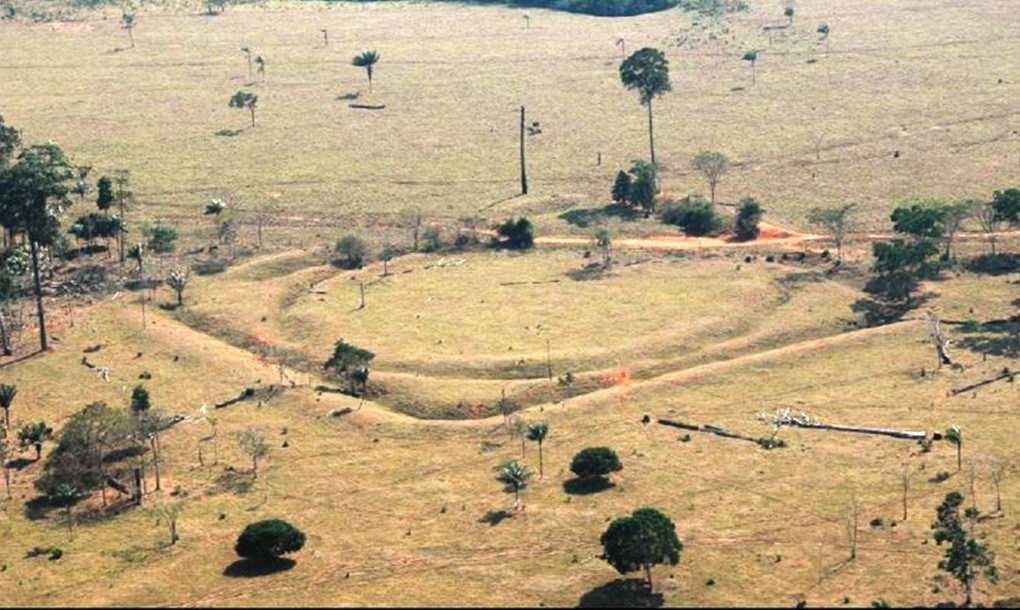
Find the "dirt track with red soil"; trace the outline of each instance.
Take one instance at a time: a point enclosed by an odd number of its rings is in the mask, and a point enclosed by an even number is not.
[[[804,233],[762,221],[759,225],[760,233],[757,239],[746,241],[738,241],[713,237],[691,237],[679,235],[664,235],[641,238],[619,238],[613,240],[613,246],[620,248],[677,251],[716,248],[742,248],[772,246],[794,249],[807,241],[823,240],[823,236]],[[589,246],[592,242],[591,238],[581,236],[563,235],[548,235],[535,237],[535,244],[541,246]]]

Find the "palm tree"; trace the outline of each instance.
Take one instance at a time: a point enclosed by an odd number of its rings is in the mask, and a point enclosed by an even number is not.
[[[230,99],[228,105],[233,108],[246,108],[250,111],[252,127],[255,127],[255,110],[258,96],[249,92],[243,91],[237,91]]]
[[[17,393],[16,385],[0,384],[0,408],[3,408],[5,412],[5,427],[8,431],[10,428],[10,410],[14,399]]]
[[[750,62],[752,69],[752,84],[756,84],[756,73],[755,68],[756,62],[758,58],[758,50],[749,50],[742,56],[742,60]]]
[[[128,31],[131,43],[131,48],[135,48],[135,42],[133,36],[133,30],[135,26],[135,13],[123,12],[121,21],[122,27]]]
[[[822,39],[825,40],[826,46],[826,53],[830,52],[829,51],[829,37],[831,30],[830,26],[827,22],[823,22],[818,25],[816,32],[821,35]]]
[[[265,81],[265,68],[266,62],[263,56],[259,55],[253,60],[257,66],[257,71],[262,78],[263,81]]]
[[[529,440],[538,442],[540,462],[540,477],[544,476],[543,443],[548,434],[549,428],[548,424],[544,422],[538,422],[528,425],[527,434]]]
[[[650,149],[650,157],[652,165],[656,167],[654,140],[652,99],[672,90],[669,75],[668,62],[662,52],[657,49],[646,47],[635,52],[621,64],[619,69],[621,80],[627,89],[634,89],[638,91],[641,104],[647,106],[648,112]]]
[[[374,65],[379,61],[380,57],[378,53],[374,50],[370,51],[366,51],[356,56],[352,60],[352,65],[359,67],[363,67],[366,69],[371,93],[372,89],[372,81],[374,69]]]
[[[945,437],[956,446],[957,452],[958,471],[960,471],[962,467],[962,444],[963,440],[962,435],[962,431],[958,426],[954,424],[946,431]]]
[[[514,507],[519,510],[520,506],[520,493],[527,485],[527,483],[533,473],[522,464],[516,460],[511,460],[502,465],[499,469],[496,479],[506,485],[508,491],[513,491],[515,495]]]

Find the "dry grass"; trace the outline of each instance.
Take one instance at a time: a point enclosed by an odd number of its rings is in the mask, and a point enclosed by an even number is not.
[[[270,4],[232,8],[217,18],[147,9],[138,18],[136,49],[129,48],[112,9],[78,29],[6,24],[1,106],[8,122],[23,127],[29,141],[57,138],[79,163],[132,170],[141,216],[200,226],[200,207],[212,196],[233,195],[242,209],[266,199],[279,207],[268,237],[277,242],[335,239],[338,227],[397,224],[396,212],[408,205],[421,205],[429,219],[452,219],[479,211],[493,220],[518,211],[538,216],[544,231],[574,230],[558,217],[570,207],[602,207],[616,171],[647,152],[644,111],[619,82],[617,34],[625,35],[629,50],[650,44],[668,49],[675,91],[657,102],[657,133],[667,195],[706,190],[687,162],[698,149],[720,149],[739,163],[720,185],[723,202],[755,194],[775,220],[801,226],[812,205],[860,202],[867,225],[883,229],[892,204],[903,197],[985,195],[1020,178],[1016,133],[1018,38],[1002,25],[1020,20],[1015,4],[991,0],[955,3],[914,0],[892,3],[871,0],[837,3],[804,0],[797,7],[796,33],[769,43],[759,26],[780,20],[781,2],[758,2],[729,22],[698,31],[682,10],[619,20],[537,11],[525,30],[520,11],[497,7],[419,4]],[[228,96],[251,81],[240,46],[249,46],[268,59],[267,80],[252,85],[259,95],[258,126],[249,130],[246,113],[227,108]],[[522,102],[544,131],[529,141],[532,195],[517,199],[516,110]],[[381,52],[374,93],[369,96],[364,72],[348,64],[351,56],[370,47]],[[387,104],[385,112],[352,110],[335,96],[361,90],[361,101]],[[764,48],[752,88],[743,50]],[[823,19],[833,26],[829,54],[813,30]],[[692,49],[677,44],[692,31],[717,37]],[[655,224],[622,223],[626,232],[656,232]],[[330,48],[321,46],[322,27],[330,28]],[[242,130],[235,138],[214,135],[224,129]]]

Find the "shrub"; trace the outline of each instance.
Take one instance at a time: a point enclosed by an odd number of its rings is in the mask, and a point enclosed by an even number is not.
[[[746,198],[740,202],[738,212],[734,226],[734,231],[737,239],[741,241],[747,241],[757,238],[759,231],[759,223],[764,212],[759,203],[754,198]]]
[[[268,561],[277,559],[282,555],[300,550],[304,545],[306,538],[305,534],[285,521],[277,519],[271,519],[257,522],[247,525],[240,535],[235,546],[235,551],[240,557],[257,560]]]
[[[515,221],[514,219],[509,219],[496,227],[497,234],[504,239],[503,244],[507,247],[513,249],[530,249],[534,244],[534,226],[530,220],[525,217],[521,217]]]
[[[620,170],[617,175],[612,188],[611,195],[614,202],[622,204],[627,202],[629,197],[632,181],[630,176],[627,172]]]
[[[676,225],[682,228],[687,235],[696,236],[703,236],[717,233],[721,228],[722,222],[715,210],[715,205],[698,195],[691,195],[679,202],[668,202],[664,207],[660,217],[664,223]]]
[[[581,478],[603,477],[615,472],[622,470],[622,465],[615,451],[607,447],[585,448],[574,456],[570,468],[573,473]]]
[[[423,231],[423,241],[422,252],[434,252],[439,250],[443,247],[442,234],[442,228],[436,225],[430,225]]]
[[[344,257],[347,268],[361,268],[368,251],[368,247],[364,240],[354,235],[347,235],[342,238],[335,244],[334,251]]]

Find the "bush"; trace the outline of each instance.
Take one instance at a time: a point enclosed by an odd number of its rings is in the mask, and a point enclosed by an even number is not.
[[[663,223],[675,225],[681,227],[688,236],[703,236],[718,233],[722,226],[722,222],[715,210],[715,206],[709,201],[698,195],[691,195],[679,202],[668,202],[664,207],[660,216]]]
[[[966,261],[965,268],[970,271],[976,273],[984,273],[994,275],[1011,273],[1020,268],[1020,255],[1012,253],[998,253],[993,255],[989,254],[982,255]]]
[[[764,212],[759,203],[752,198],[744,198],[740,203],[734,226],[734,231],[737,239],[741,241],[748,241],[757,238],[759,231],[759,223]]]
[[[534,226],[528,218],[522,217],[516,220],[510,218],[496,228],[498,235],[504,239],[503,245],[512,249],[530,249],[534,243]]]
[[[620,170],[617,175],[611,192],[612,199],[614,202],[622,204],[627,202],[629,197],[632,181],[630,175],[624,171]]]
[[[581,478],[603,477],[615,472],[622,470],[622,465],[616,452],[607,447],[585,448],[574,456],[570,468],[573,473]]]
[[[361,268],[368,251],[368,247],[364,240],[354,235],[347,235],[342,238],[335,244],[334,251],[343,256],[347,268]]]
[[[423,231],[423,241],[422,252],[435,252],[443,248],[442,233],[442,228],[436,225],[430,225]]]
[[[269,519],[249,524],[241,533],[235,546],[235,551],[237,555],[243,558],[266,561],[278,559],[282,555],[300,550],[304,545],[306,538],[305,534],[287,522],[277,519]]]

